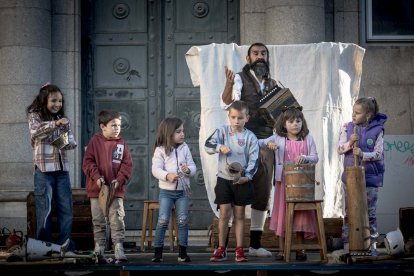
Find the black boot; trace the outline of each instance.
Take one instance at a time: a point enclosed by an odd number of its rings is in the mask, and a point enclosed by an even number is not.
[[[154,257],[152,258],[152,262],[161,262],[163,261],[162,257],[163,247],[155,247]]]
[[[188,256],[186,251],[187,247],[183,246],[180,245],[179,248],[179,252],[178,261],[181,262],[191,262],[191,260],[189,256]]]
[[[261,247],[261,239],[263,231],[255,230],[251,230],[250,233],[250,247],[257,249]]]

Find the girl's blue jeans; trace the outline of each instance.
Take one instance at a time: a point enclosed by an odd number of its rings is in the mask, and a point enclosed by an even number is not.
[[[69,238],[71,238],[73,214],[72,192],[69,175],[68,171],[41,172],[36,166],[34,174],[34,188],[36,211],[37,229],[36,234],[36,238],[43,241],[52,242],[52,201],[56,210],[56,214],[59,226],[58,231],[59,234],[57,244],[62,244]],[[71,250],[75,249],[74,243],[71,239],[71,243],[68,249]]]
[[[154,243],[154,247],[164,247],[164,240],[166,231],[167,231],[170,218],[172,211],[173,205],[175,205],[176,216],[176,220],[178,227],[178,237],[180,245],[187,247],[188,243],[188,225],[189,219],[188,215],[189,205],[189,199],[182,190],[168,190],[160,189],[159,196],[159,214],[156,227]]]

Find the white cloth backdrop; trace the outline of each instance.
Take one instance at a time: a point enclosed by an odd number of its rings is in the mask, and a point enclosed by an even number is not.
[[[321,184],[316,190],[316,197],[324,200],[324,217],[339,217],[343,215],[342,204],[342,193],[340,176],[342,172],[342,157],[338,156],[336,149],[339,137],[340,127],[344,122],[351,120],[352,105],[359,95],[360,82],[362,71],[362,65],[365,49],[353,44],[323,42],[312,44],[286,45],[268,45],[270,56],[270,69],[272,78],[280,82],[291,91],[303,108],[304,115],[311,133],[316,140],[319,157],[319,161],[316,167],[316,178]],[[220,96],[225,84],[225,77],[224,66],[226,65],[235,72],[239,72],[246,63],[248,45],[240,46],[236,44],[214,44],[194,46],[189,49],[185,56],[193,85],[200,88],[201,113],[200,122],[199,144],[203,174],[209,201],[213,211],[218,215],[214,201],[215,197],[214,188],[216,180],[217,162],[217,155],[209,155],[205,153],[204,146],[205,139],[218,127],[228,123],[226,112],[220,108]]]

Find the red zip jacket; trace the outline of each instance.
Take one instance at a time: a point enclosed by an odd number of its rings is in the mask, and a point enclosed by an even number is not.
[[[101,177],[104,177],[106,185],[116,179],[120,185],[115,192],[115,196],[123,198],[126,190],[126,185],[129,181],[132,175],[133,164],[131,155],[127,145],[121,137],[110,139],[105,138],[101,132],[97,132],[92,138],[87,146],[83,160],[82,168],[87,178],[86,188],[87,194],[89,198],[97,198],[100,190],[97,184],[97,180]]]

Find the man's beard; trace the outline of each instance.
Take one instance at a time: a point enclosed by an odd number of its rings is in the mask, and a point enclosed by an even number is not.
[[[269,71],[269,66],[267,62],[264,60],[260,59],[258,60],[257,60],[251,64],[250,63],[250,68],[253,70],[256,76],[264,77],[268,77]]]

